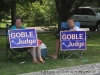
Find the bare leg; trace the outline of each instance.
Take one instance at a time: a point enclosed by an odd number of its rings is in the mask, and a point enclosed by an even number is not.
[[[36,60],[36,49],[37,48],[33,47],[31,48],[30,49],[30,50],[33,60]]]
[[[30,48],[30,50],[33,60],[34,63],[40,63],[37,61],[36,54],[36,49],[37,48],[34,47]]]
[[[60,39],[56,39],[56,41],[55,46],[56,44],[55,48],[56,46],[55,54],[53,55],[58,56],[59,49],[60,43]]]
[[[39,60],[38,61],[42,63],[46,62],[42,59],[41,54],[41,48],[40,44],[37,48],[38,58]]]
[[[41,51],[40,44],[37,48],[38,58],[42,58],[41,55]]]
[[[60,39],[56,39],[55,46],[56,50],[55,48],[55,52],[52,56],[51,54],[50,57],[54,57],[52,58],[57,59],[59,50],[60,43]]]

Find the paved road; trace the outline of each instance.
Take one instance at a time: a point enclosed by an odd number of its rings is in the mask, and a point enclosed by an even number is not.
[[[28,29],[33,28],[35,28],[39,34],[40,33],[44,32],[44,30],[40,27],[27,27]],[[0,29],[0,35],[6,35],[6,29]]]
[[[38,33],[43,33],[45,31],[40,27],[27,27],[28,29],[33,28],[35,28],[36,29]],[[6,35],[6,29],[0,29],[0,35]],[[83,30],[89,31],[89,29],[87,28],[80,28]]]
[[[50,70],[46,70],[42,71],[34,72],[23,74],[18,74],[21,75],[100,75],[100,63],[95,63],[91,64],[83,65],[78,66],[68,67],[56,69]]]

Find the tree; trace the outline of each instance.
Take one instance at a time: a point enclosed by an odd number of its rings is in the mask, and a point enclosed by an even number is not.
[[[59,33],[61,26],[60,28],[61,22],[66,22],[68,18],[72,16],[77,9],[86,1],[84,0],[55,0],[56,9],[58,14],[58,31]]]
[[[55,2],[53,1],[47,0],[43,0],[42,4],[41,6],[40,2],[36,1],[37,2],[31,3],[25,4],[25,2],[23,6],[19,4],[17,4],[17,14],[21,15],[24,19],[26,22],[27,20],[27,24],[25,25],[32,26],[43,26],[47,27],[56,25],[57,23],[57,13],[55,9]]]
[[[84,6],[90,6],[97,7],[98,5],[97,0],[86,0],[83,5]]]
[[[5,13],[8,13],[9,9],[9,7],[7,3],[6,4],[4,0],[0,0],[0,21],[2,21],[2,18],[5,17]]]
[[[23,5],[23,4],[28,2],[33,3],[31,2],[40,1],[38,0],[0,0],[0,13],[2,11],[7,12],[11,11],[11,16],[12,26],[14,23],[14,18],[16,15],[16,4],[19,4]],[[42,4],[42,0],[40,0],[41,2]]]
[[[100,8],[100,0],[97,0],[98,5]]]

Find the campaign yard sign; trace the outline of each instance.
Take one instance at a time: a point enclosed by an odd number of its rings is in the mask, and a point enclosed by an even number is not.
[[[38,45],[37,38],[37,34],[35,29],[18,29],[14,30],[10,30],[8,31],[10,44],[10,48],[17,48],[30,47],[36,47]]]
[[[60,34],[61,50],[65,51],[68,50],[86,50],[86,31],[61,31]]]

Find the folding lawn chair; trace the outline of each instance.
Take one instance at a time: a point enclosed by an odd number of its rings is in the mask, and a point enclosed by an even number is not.
[[[21,48],[11,49],[10,47],[10,43],[9,45],[7,41],[6,44],[6,59],[8,59],[8,52],[10,51],[11,52],[10,59],[11,59],[15,56],[19,58],[23,58],[23,54],[24,56],[24,58],[29,55],[31,55],[27,48]],[[11,26],[7,24],[6,27],[6,38],[8,34],[8,30],[9,30]],[[25,52],[25,54],[22,53]],[[20,56],[19,54],[20,52]]]
[[[83,57],[82,52],[82,50],[66,50],[66,52],[66,53],[70,51],[71,51],[71,54],[66,58],[69,59],[73,54],[81,58]],[[71,28],[69,27],[67,22],[62,22],[61,24],[61,28],[62,32],[64,30],[69,30]],[[75,22],[75,26],[76,26],[80,28],[80,22]],[[61,50],[63,57],[64,60],[64,53],[65,51],[63,51]],[[77,52],[78,51],[80,52]]]
[[[26,54],[24,54],[24,58],[29,55],[31,55],[27,48],[17,48],[11,49],[9,44],[8,43],[7,41],[6,43],[6,59],[8,59],[8,51],[12,52],[11,53],[10,59],[15,56],[21,58],[23,57],[23,53],[22,55],[23,51],[25,53],[26,51]],[[45,44],[43,42],[41,45],[41,56],[44,58],[46,58],[48,54],[47,53],[47,48]],[[11,26],[7,24],[6,27],[6,38],[8,34],[8,30],[9,30]],[[20,56],[19,54],[20,52]]]

